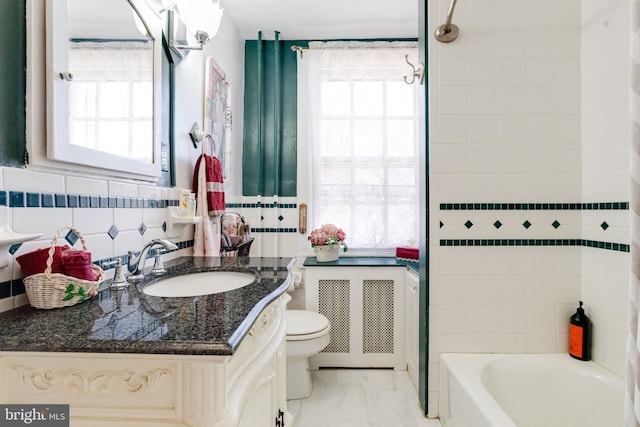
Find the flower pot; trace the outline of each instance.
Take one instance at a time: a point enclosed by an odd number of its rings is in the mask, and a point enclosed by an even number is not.
[[[316,245],[314,249],[315,249],[316,258],[318,262],[322,262],[337,261],[339,257],[340,245],[338,244],[334,244],[332,245]]]

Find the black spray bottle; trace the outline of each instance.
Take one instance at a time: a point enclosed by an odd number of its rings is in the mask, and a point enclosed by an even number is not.
[[[572,315],[570,319],[569,334],[569,352],[570,356],[576,359],[586,361],[590,360],[590,349],[591,345],[590,341],[591,335],[591,323],[589,319],[585,314],[583,307],[582,309],[583,302],[579,300],[579,307],[574,315]]]

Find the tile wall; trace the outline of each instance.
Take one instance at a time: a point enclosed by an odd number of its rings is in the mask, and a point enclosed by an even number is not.
[[[165,237],[167,207],[177,205],[179,191],[152,186],[97,179],[67,176],[55,174],[35,172],[17,168],[0,168],[0,206],[7,206],[9,211],[8,222],[13,231],[20,233],[42,233],[41,238],[9,247],[14,258],[33,250],[50,246],[53,239],[60,227],[72,227],[82,235],[95,263],[101,263],[125,257],[129,251],[139,251],[145,243],[155,238]],[[23,275],[17,262],[0,270],[0,311],[5,311],[28,303],[21,279]],[[179,250],[165,256],[165,259],[191,253],[193,231],[173,239],[179,246]],[[66,239],[69,229],[57,233],[60,244],[75,244],[74,248],[81,248],[82,244],[71,235]],[[105,268],[106,278],[112,277],[113,269]]]
[[[48,173],[35,172],[17,168],[0,168],[0,206],[9,207],[9,226],[17,233],[41,233],[42,237],[36,240],[14,245],[8,249],[14,258],[33,250],[49,246],[59,227],[72,227],[82,235],[95,263],[101,265],[118,257],[124,260],[129,251],[139,251],[145,243],[155,238],[166,237],[168,206],[177,206],[179,189],[175,189],[89,178],[72,177]],[[256,240],[251,249],[252,256],[295,256],[297,248],[298,205],[288,200],[274,201],[266,198],[261,202],[236,197],[240,202],[227,202],[227,212],[237,212],[244,216],[252,228],[252,233]],[[15,262],[10,266],[0,270],[0,312],[28,303],[21,279],[23,275],[19,263]],[[182,236],[170,239],[179,245],[180,251],[165,255],[165,259],[191,254],[193,243],[193,227],[186,229]],[[81,248],[81,243],[68,234],[70,230],[66,229],[58,233],[59,244],[75,244],[75,248]],[[113,274],[112,268],[105,268],[107,279]]]
[[[627,137],[620,128],[629,114],[619,88],[629,87],[622,70],[627,56],[623,40],[609,37],[614,31],[617,38],[628,32],[628,23],[619,23],[623,1],[598,1],[586,6],[580,1],[482,0],[457,4],[453,21],[462,29],[458,40],[446,45],[429,38],[430,206],[430,270],[429,416],[438,415],[438,356],[443,352],[547,353],[567,351],[568,319],[582,298],[594,322],[594,359],[621,375],[624,346],[628,250]],[[445,20],[450,1],[429,2],[429,32]]]
[[[586,1],[582,2],[581,73],[582,141],[582,197],[585,202],[606,199],[629,200],[629,159],[628,152],[630,143],[629,120],[629,52],[630,3],[623,0]],[[582,257],[582,298],[589,307],[589,315],[594,323],[593,342],[593,359],[619,374],[624,376],[624,355],[626,346],[629,263],[629,255],[607,251],[592,251],[584,249]],[[605,231],[601,230],[601,219],[593,212],[582,211],[583,238],[590,239],[605,234],[612,236],[618,241],[629,243],[629,213],[621,210],[612,216]]]

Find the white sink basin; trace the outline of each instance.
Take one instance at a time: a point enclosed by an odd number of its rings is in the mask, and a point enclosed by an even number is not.
[[[239,272],[219,271],[198,273],[176,276],[161,280],[145,287],[143,291],[146,295],[162,297],[188,297],[206,295],[229,291],[243,287],[254,282],[255,278],[252,274]]]

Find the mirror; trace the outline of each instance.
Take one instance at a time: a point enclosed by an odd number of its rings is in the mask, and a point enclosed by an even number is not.
[[[54,160],[122,172],[133,175],[143,175],[149,179],[157,178],[160,174],[159,147],[160,97],[161,21],[143,0],[49,0],[47,4],[48,64],[47,86],[48,106],[48,130],[47,157]]]

